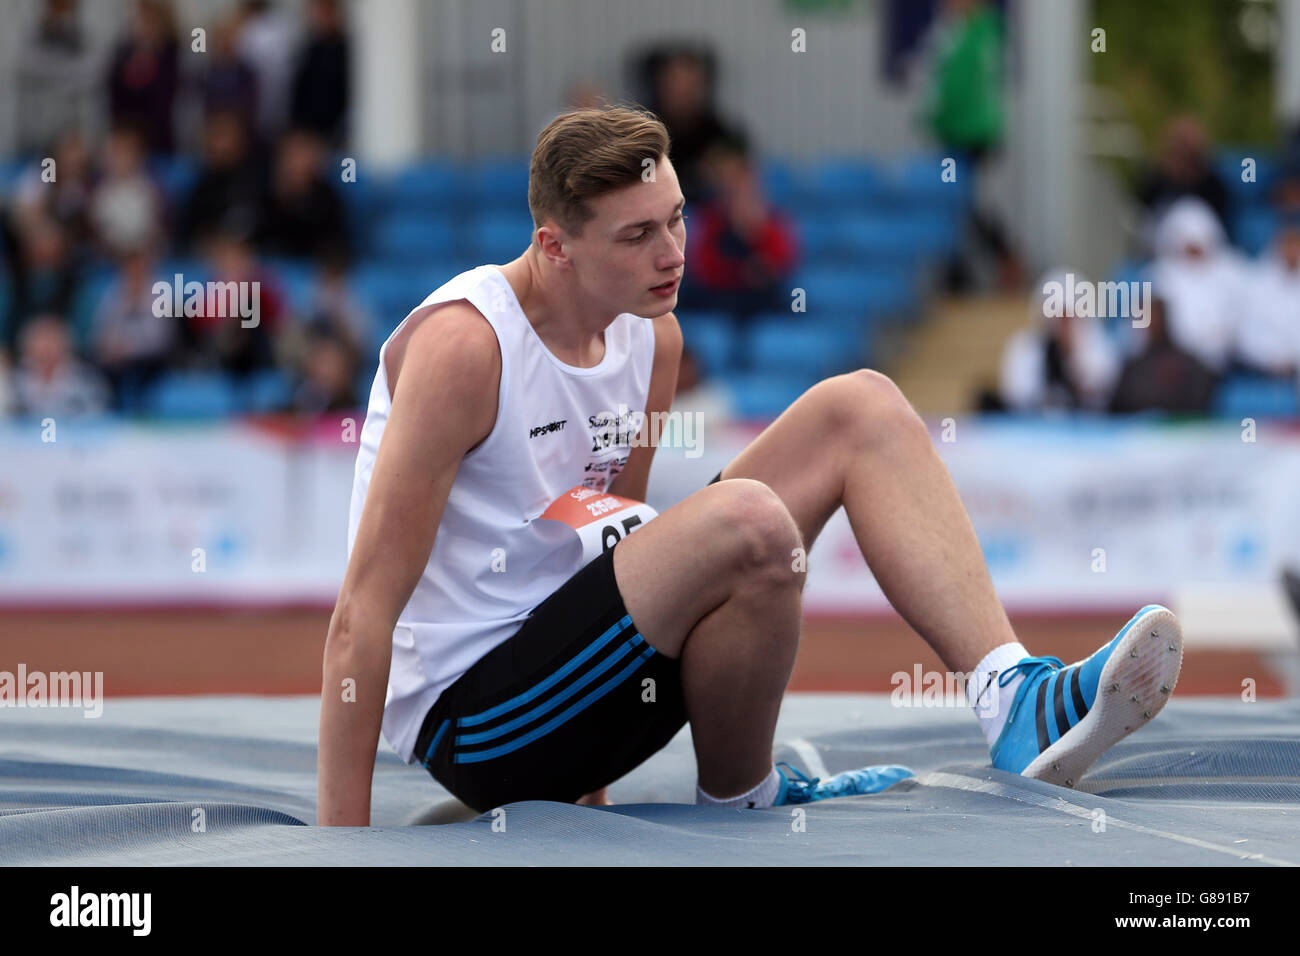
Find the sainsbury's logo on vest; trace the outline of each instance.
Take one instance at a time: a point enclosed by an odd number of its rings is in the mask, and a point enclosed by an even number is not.
[[[551,422],[548,424],[531,428],[529,434],[530,439],[557,431],[562,430],[568,419]]]
[[[616,446],[638,447],[645,446],[682,448],[686,450],[685,457],[694,458],[703,455],[703,414],[698,411],[684,413],[676,410],[669,412],[658,411],[648,415],[643,411],[629,410],[627,405],[620,403],[617,412],[601,412],[589,417],[589,427],[592,433],[593,444],[592,451],[596,452]]]

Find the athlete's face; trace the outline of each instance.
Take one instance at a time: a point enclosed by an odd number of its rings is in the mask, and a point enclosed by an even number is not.
[[[571,239],[573,268],[584,293],[598,306],[615,314],[625,312],[644,317],[654,317],[671,311],[676,305],[679,285],[684,270],[686,233],[683,212],[684,200],[672,164],[664,156],[654,168],[653,178],[626,186],[596,198],[591,204],[596,217],[586,223],[581,238]]]

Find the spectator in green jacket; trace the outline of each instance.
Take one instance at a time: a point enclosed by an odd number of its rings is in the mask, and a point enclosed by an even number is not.
[[[947,154],[957,158],[960,171],[976,180],[980,166],[1000,147],[1004,131],[1003,80],[1003,20],[998,10],[984,0],[946,0],[931,38],[931,72],[924,113],[931,132]],[[1000,286],[1010,290],[1020,285],[1021,269],[999,221],[973,204],[970,222],[980,243],[997,257]],[[958,259],[948,266],[949,287],[959,291],[973,285],[968,266]]]

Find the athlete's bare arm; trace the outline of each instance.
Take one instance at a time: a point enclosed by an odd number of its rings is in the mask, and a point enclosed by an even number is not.
[[[394,628],[428,561],[451,487],[464,455],[489,435],[496,419],[501,360],[495,333],[476,308],[462,300],[441,305],[391,343],[386,356],[393,401],[376,458],[354,544],[329,629],[324,654],[318,769],[318,825],[369,826],[372,777],[388,681]],[[353,693],[344,697],[344,681],[354,681]]]
[[[610,483],[609,492],[640,501],[645,501],[651,464],[656,448],[646,440],[647,433],[657,413],[669,412],[676,391],[683,341],[679,324],[673,313],[669,312],[654,319],[655,351],[647,399],[646,416],[640,444],[632,449],[625,469]]]

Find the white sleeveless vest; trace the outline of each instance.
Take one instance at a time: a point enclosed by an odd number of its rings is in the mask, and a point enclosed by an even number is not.
[[[496,422],[487,438],[463,458],[450,492],[429,561],[396,626],[382,728],[386,740],[407,763],[415,763],[414,747],[423,719],[441,693],[479,659],[514,633],[532,610],[584,565],[583,546],[572,530],[552,520],[536,520],[565,492],[580,485],[602,492],[625,465],[637,429],[630,424],[645,412],[654,354],[653,320],[622,313],[604,330],[605,358],[593,369],[567,366],[546,348],[526,318],[504,274],[496,266],[484,265],[455,277],[429,295],[413,312],[435,303],[467,299],[493,326],[499,343],[502,363]],[[349,520],[348,551],[350,557],[374,463],[391,405],[384,360],[388,345],[410,318],[410,313],[381,347],[355,468]]]

